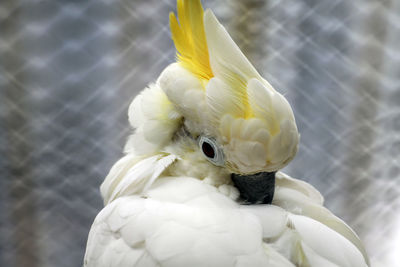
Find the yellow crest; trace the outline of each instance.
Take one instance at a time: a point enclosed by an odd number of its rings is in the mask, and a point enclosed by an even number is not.
[[[209,80],[214,76],[211,69],[207,44],[204,27],[203,14],[203,9],[200,0],[177,0],[177,7],[179,23],[174,13],[171,11],[169,18],[172,37],[177,51],[177,59],[183,66],[199,78],[205,80]]]

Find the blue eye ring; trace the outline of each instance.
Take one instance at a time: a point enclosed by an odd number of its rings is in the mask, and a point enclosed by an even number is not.
[[[206,159],[212,163],[217,166],[224,166],[224,157],[223,150],[222,148],[214,138],[206,136],[200,136],[198,141],[200,150],[206,158]]]

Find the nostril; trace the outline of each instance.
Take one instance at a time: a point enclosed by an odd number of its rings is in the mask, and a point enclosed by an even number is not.
[[[247,175],[231,174],[231,178],[235,186],[240,192],[240,197],[244,204],[271,204],[274,195],[275,183],[275,172],[262,172],[252,175]]]

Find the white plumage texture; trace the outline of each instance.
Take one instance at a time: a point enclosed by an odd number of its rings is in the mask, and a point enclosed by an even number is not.
[[[245,206],[238,204],[236,200],[225,194],[224,186],[216,187],[198,179],[187,177],[165,177],[157,179],[152,187],[145,195],[123,196],[108,204],[96,218],[89,236],[88,247],[85,257],[85,266],[144,266],[148,267],[157,266],[273,266],[367,266],[361,253],[352,243],[334,230],[316,220],[303,215],[296,215],[276,205],[261,205]],[[305,200],[320,205],[317,192],[309,186],[304,188],[300,181],[298,188],[309,191],[310,196],[296,190],[297,194],[302,194]],[[298,183],[296,180],[285,181],[288,177],[281,174],[282,184]]]
[[[291,161],[297,152],[299,137],[292,109],[286,99],[260,76],[209,9],[203,15],[200,0],[178,0],[178,12],[181,28],[172,14],[173,39],[181,50],[180,58],[185,62],[173,63],[164,70],[158,79],[134,99],[129,109],[129,121],[136,132],[128,139],[125,149],[126,154],[113,166],[101,187],[105,206],[96,218],[90,231],[84,262],[84,267],[249,267],[301,266],[308,267],[364,267],[369,265],[368,258],[361,242],[352,229],[323,206],[323,197],[315,188],[304,182],[290,177],[279,171]],[[276,177],[269,190],[275,191],[272,203],[255,205],[242,205],[242,192],[232,177],[242,177],[248,181],[259,174],[267,174],[260,177]],[[213,144],[206,146],[198,140],[207,140]],[[222,162],[213,161],[217,152]],[[196,46],[195,40],[205,42]],[[256,199],[253,203],[266,203]],[[205,36],[192,37],[194,33]]]

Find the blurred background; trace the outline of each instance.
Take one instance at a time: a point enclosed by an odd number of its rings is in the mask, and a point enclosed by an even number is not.
[[[174,62],[175,52],[168,28],[168,12],[175,10],[175,0],[92,0],[85,1],[39,0],[0,0],[0,266],[61,267],[81,266],[89,229],[95,216],[102,207],[99,186],[111,166],[122,154],[123,146],[130,129],[127,119],[127,108],[130,101],[170,63]],[[266,0],[203,0],[203,5],[212,9],[259,71],[279,91],[285,95],[293,106],[301,136],[301,143],[298,155],[285,171],[314,185],[326,197],[326,206],[343,219],[360,235],[373,261],[385,266],[400,266],[400,49],[400,0]]]

